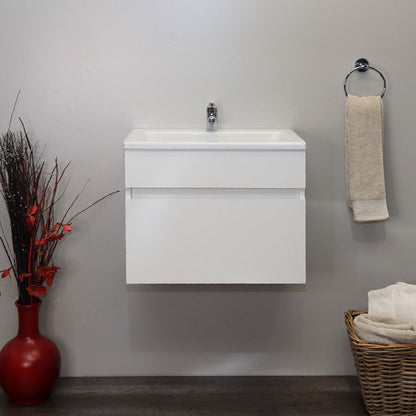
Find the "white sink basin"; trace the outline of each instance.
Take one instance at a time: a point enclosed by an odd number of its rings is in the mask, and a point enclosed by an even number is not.
[[[124,143],[125,149],[305,149],[305,143],[293,130],[287,129],[266,130],[260,129],[246,129],[242,130],[228,129],[223,129],[216,131],[210,131],[194,129],[162,129],[158,130],[134,129],[127,138]]]

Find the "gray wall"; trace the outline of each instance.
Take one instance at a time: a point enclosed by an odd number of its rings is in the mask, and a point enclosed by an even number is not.
[[[367,291],[399,280],[415,283],[416,201],[414,189],[416,143],[414,129],[416,84],[415,31],[416,3],[412,0],[254,0],[143,0],[109,1],[4,0],[0,4],[0,124],[5,131],[16,92],[23,89],[16,114],[23,117],[34,138],[47,145],[46,155],[72,161],[69,200],[89,177],[91,181],[79,207],[114,189],[123,189],[123,140],[133,127],[205,127],[204,112],[209,99],[218,103],[222,128],[292,128],[307,141],[307,284],[303,286],[125,286],[124,239],[124,208],[122,192],[84,215],[75,223],[73,232],[62,244],[55,260],[61,269],[49,296],[43,301],[41,321],[43,330],[56,340],[63,354],[63,375],[284,374],[351,374],[354,370],[342,316],[348,308],[366,308]],[[391,219],[384,224],[354,225],[344,199],[344,105],[343,80],[356,59],[363,56],[383,72],[389,82],[385,100],[385,158],[388,201]],[[0,345],[13,336],[16,328],[15,285],[5,280],[0,282]],[[351,92],[366,94],[380,91],[380,80],[370,73],[361,84],[359,76],[351,76]],[[0,265],[8,265],[2,256]]]

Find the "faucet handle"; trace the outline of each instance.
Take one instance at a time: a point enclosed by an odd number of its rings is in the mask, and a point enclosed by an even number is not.
[[[216,131],[218,127],[217,126],[217,106],[213,103],[209,103],[207,107],[207,130],[210,131]]]
[[[207,108],[207,112],[208,116],[212,115],[216,115],[217,113],[217,106],[213,103],[209,103]]]

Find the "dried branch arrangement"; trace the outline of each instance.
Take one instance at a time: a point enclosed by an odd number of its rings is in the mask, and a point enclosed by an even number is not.
[[[58,243],[72,230],[72,221],[80,214],[111,195],[119,191],[109,193],[73,215],[70,214],[73,207],[85,187],[81,191],[64,211],[63,215],[57,219],[55,215],[55,211],[66,190],[63,182],[69,163],[62,168],[56,158],[51,171],[47,171],[46,162],[39,156],[36,145],[32,144],[23,122],[19,118],[22,128],[19,132],[10,132],[10,125],[7,132],[1,135],[0,142],[0,178],[1,192],[7,208],[10,220],[10,231],[11,237],[7,238],[4,226],[0,223],[0,242],[9,262],[9,267],[0,271],[2,278],[15,276],[19,293],[18,304],[27,305],[39,302],[39,297],[46,294],[59,269],[53,262],[53,255]]]

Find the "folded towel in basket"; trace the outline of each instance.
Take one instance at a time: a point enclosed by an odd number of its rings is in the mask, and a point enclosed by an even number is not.
[[[377,290],[368,291],[368,311],[369,315],[374,315],[396,317],[411,320],[416,322],[416,285],[400,282]]]
[[[369,342],[375,342],[387,344],[416,344],[416,323],[412,321],[401,318],[388,317],[365,314],[359,314],[354,320],[354,328],[358,337],[363,340]]]

